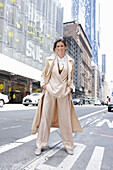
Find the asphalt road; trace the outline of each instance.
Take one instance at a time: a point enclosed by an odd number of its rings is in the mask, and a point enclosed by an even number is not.
[[[31,127],[34,116],[36,111],[36,107],[20,108],[20,106],[14,109],[0,109],[0,170],[22,170],[20,169],[29,170],[33,169],[38,170],[54,170],[52,169],[58,170],[62,169],[63,170],[113,170],[113,139],[113,112],[108,112],[106,106],[94,106],[87,105],[83,106],[76,106],[75,109],[79,120],[83,129],[83,133],[74,133],[73,136],[75,146],[74,151],[74,155],[69,155],[64,151],[61,140],[60,133],[59,129],[51,128],[51,131],[49,141],[47,146],[39,157],[35,156],[34,153],[36,146],[36,139],[37,135],[31,135]]]

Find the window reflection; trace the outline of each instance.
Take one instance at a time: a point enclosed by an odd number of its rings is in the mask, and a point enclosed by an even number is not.
[[[12,5],[14,4],[9,4],[7,3],[6,17],[9,24],[14,25],[16,25],[16,20],[17,10],[18,10],[17,6]]]
[[[15,28],[13,26],[7,25],[5,28],[4,38],[5,37],[4,39],[7,46],[9,46],[13,47],[14,45],[13,41],[14,42]]]
[[[0,16],[4,17],[5,11],[5,2],[7,1],[1,0],[0,3]]]
[[[3,40],[3,34],[4,22],[3,18],[0,18],[0,40]]]
[[[18,18],[17,16],[18,19],[16,23],[16,25],[19,31],[20,31],[24,32],[24,28],[25,18],[24,14],[20,13],[18,13]]]

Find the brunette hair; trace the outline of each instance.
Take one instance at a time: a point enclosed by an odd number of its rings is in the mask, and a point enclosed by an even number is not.
[[[53,47],[53,51],[55,51],[57,43],[60,42],[64,43],[65,47],[67,46],[65,40],[63,39],[60,39],[56,40]]]

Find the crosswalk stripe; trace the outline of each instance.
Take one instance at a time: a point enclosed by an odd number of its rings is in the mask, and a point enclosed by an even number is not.
[[[96,146],[93,153],[88,165],[86,169],[87,170],[100,170],[101,166],[104,153],[104,147],[102,147]]]
[[[0,154],[7,151],[17,147],[27,142],[29,142],[37,138],[37,134],[33,135],[31,135],[21,139],[15,141],[15,142],[8,144],[0,146]],[[58,128],[51,128],[50,132],[52,132],[56,130]]]
[[[44,170],[57,170],[57,168],[47,165],[43,164],[42,164],[36,168],[39,168],[37,169]],[[63,168],[62,167],[62,169],[63,169]],[[59,170],[59,169],[58,168],[58,170]]]
[[[59,170],[63,170],[61,169],[68,170],[74,165],[74,164],[79,157],[86,147],[85,145],[79,143],[75,143],[75,147],[76,146],[74,150],[74,155],[69,155],[63,160],[65,161],[62,161],[60,165],[56,168]]]
[[[17,147],[23,144],[24,143],[9,143],[11,144],[7,144],[0,147],[0,154],[9,150]]]
[[[62,148],[54,149],[53,149],[49,151],[37,160],[25,168],[24,169],[24,170],[28,170],[28,169],[32,170],[36,168],[42,170],[46,169],[47,170],[60,170],[64,169],[65,170],[69,170],[73,165],[78,158],[86,147],[85,145],[78,143],[74,143],[76,146],[74,150],[74,155],[68,155],[57,168],[53,167],[49,165],[43,164],[49,159],[47,158],[54,156],[52,155],[56,155],[54,154],[59,151]],[[60,144],[55,147],[59,147],[62,145]]]
[[[34,170],[37,166],[38,168],[47,160],[48,160],[49,157],[51,157],[61,149],[62,144],[61,143],[59,144],[54,148],[49,151],[40,157],[38,158],[40,159],[37,159],[24,168],[24,170],[29,170],[27,169]]]

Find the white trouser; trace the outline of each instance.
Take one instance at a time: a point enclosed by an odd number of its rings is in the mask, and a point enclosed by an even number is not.
[[[42,114],[41,120],[38,133],[37,141],[36,143],[38,148],[44,148],[47,144],[49,138],[51,123],[54,110],[55,103],[57,100],[58,117],[59,125],[61,134],[62,142],[65,148],[73,149],[74,146],[73,141],[72,129],[71,122],[70,102],[69,101],[68,96],[67,96],[63,98],[57,98],[53,96],[50,95],[48,91],[46,91],[45,94],[43,103]]]

